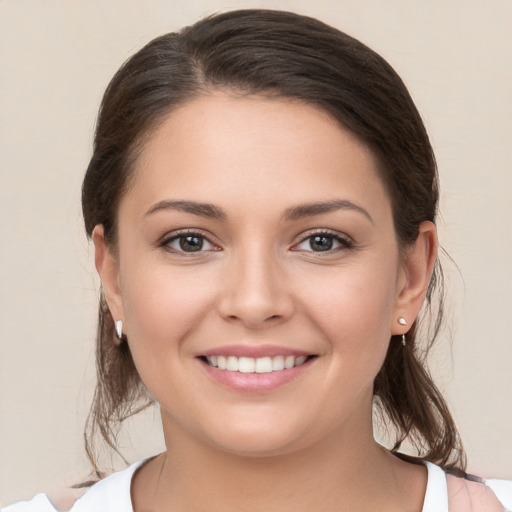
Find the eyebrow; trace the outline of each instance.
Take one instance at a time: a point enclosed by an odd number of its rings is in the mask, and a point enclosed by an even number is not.
[[[287,221],[295,221],[306,217],[319,215],[333,212],[339,210],[350,210],[358,212],[367,217],[373,224],[374,222],[369,212],[360,206],[350,201],[337,199],[328,201],[301,204],[286,210],[283,215],[283,219]]]
[[[160,211],[169,210],[174,210],[181,211],[204,217],[223,221],[227,219],[227,216],[225,212],[219,208],[211,204],[192,201],[174,200],[164,200],[155,204],[146,212],[145,217]]]
[[[352,202],[347,200],[337,200],[301,204],[287,209],[281,217],[286,221],[295,221],[307,217],[330,213],[339,210],[351,210],[361,213],[373,223],[374,222],[368,211]],[[155,204],[146,212],[145,217],[160,211],[171,210],[181,211],[204,217],[223,221],[227,220],[227,214],[220,208],[212,204],[192,201],[178,200],[164,200]]]

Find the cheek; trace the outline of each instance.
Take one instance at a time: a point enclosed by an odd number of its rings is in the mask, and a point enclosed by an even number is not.
[[[156,265],[140,266],[132,265],[122,285],[126,322],[126,332],[135,353],[140,345],[145,351],[144,357],[153,355],[157,361],[160,353],[165,350],[181,350],[182,341],[199,325],[203,316],[211,307],[215,285],[212,281],[212,275],[191,267],[177,271],[167,266],[160,268]]]
[[[396,280],[397,268],[390,266],[386,269],[379,269],[379,264],[372,266],[362,266],[358,268],[343,268],[336,272],[332,272],[316,279],[315,286],[305,290],[301,299],[308,304],[308,308],[317,319],[317,323],[321,325],[339,335],[344,332],[359,333],[358,337],[373,333],[380,332],[386,335],[390,335],[390,319],[395,307],[397,285]]]
[[[317,280],[314,288],[309,288],[302,298],[311,320],[329,343],[328,349],[331,353],[335,367],[346,380],[346,384],[361,388],[369,386],[380,369],[385,358],[391,334],[390,329],[396,298],[396,280],[397,270],[396,265],[376,263],[349,268],[340,268],[338,272]]]

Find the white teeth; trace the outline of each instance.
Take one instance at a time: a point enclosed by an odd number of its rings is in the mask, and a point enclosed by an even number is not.
[[[239,366],[238,371],[242,372],[243,373],[254,373],[255,369],[255,358],[241,357],[239,359]]]
[[[306,361],[307,357],[305,356],[301,356],[296,358],[294,366],[298,366],[302,364]]]
[[[293,368],[294,364],[295,364],[295,360],[294,356],[287,356],[284,361],[284,363],[285,369],[289,369]]]
[[[255,367],[255,372],[258,373],[268,373],[272,371],[272,358],[270,357],[265,357],[261,358],[257,358],[256,360]]]
[[[284,361],[284,356],[275,356],[272,360],[272,370],[275,371],[279,371],[284,369],[285,368]]]
[[[272,357],[250,358],[252,357],[220,356],[213,355],[206,358],[209,364],[222,370],[245,373],[269,373],[273,371],[279,371],[292,368],[303,364],[307,360],[307,356],[286,356],[280,355]]]
[[[233,356],[228,356],[227,359],[226,370],[231,371],[238,371],[239,369],[239,362],[237,357]]]

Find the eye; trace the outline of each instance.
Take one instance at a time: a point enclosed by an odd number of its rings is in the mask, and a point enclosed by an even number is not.
[[[187,253],[194,253],[208,251],[215,251],[220,249],[213,244],[202,234],[194,232],[185,232],[166,238],[161,245],[167,249],[169,249],[174,252]]]
[[[314,252],[333,252],[339,250],[351,248],[353,246],[352,242],[348,239],[336,234],[328,232],[317,232],[306,237],[298,244],[293,247],[292,250],[296,250]]]

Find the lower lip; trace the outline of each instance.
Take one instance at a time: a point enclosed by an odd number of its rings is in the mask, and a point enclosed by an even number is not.
[[[238,391],[245,392],[258,393],[271,391],[297,379],[305,371],[309,368],[314,359],[312,358],[301,365],[293,368],[265,373],[244,373],[224,370],[208,365],[205,361],[199,360],[203,367],[212,378],[225,387]]]

